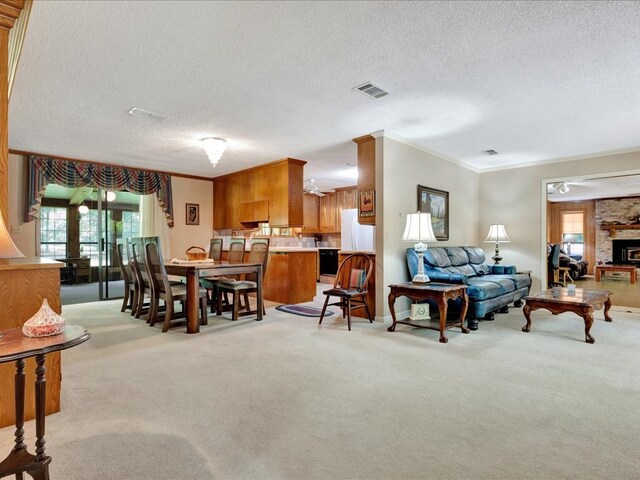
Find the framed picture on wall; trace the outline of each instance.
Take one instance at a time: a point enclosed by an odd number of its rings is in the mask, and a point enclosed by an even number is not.
[[[358,210],[359,210],[358,214],[362,217],[375,216],[375,193],[372,189],[368,191],[360,191],[359,194]]]
[[[199,225],[199,204],[190,203],[186,203],[186,222],[185,220],[186,225]]]
[[[418,211],[425,213],[430,213],[434,234],[438,240],[449,240],[449,192],[438,190],[423,186],[418,185]]]

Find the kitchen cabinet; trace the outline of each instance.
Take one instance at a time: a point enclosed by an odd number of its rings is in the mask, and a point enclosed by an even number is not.
[[[357,157],[358,179],[356,202],[359,200],[360,193],[364,191],[373,191],[375,194],[375,183],[376,179],[375,170],[375,138],[370,135],[366,135],[352,140],[357,144]],[[375,215],[371,216],[359,216],[358,221],[360,224],[375,225]],[[374,205],[374,213],[378,210]],[[374,194],[374,202],[377,201]]]
[[[246,226],[253,226],[257,227],[257,223],[265,223],[269,222],[269,204],[268,200],[260,200],[258,201],[244,202],[240,204],[239,219],[240,223]]]
[[[303,209],[303,167],[307,162],[290,158],[286,158],[275,162],[219,177],[213,178],[214,200],[214,208],[213,223],[214,229],[238,229],[255,228],[259,222],[267,222],[273,227],[302,227],[304,214]]]
[[[316,294],[317,260],[317,251],[294,251],[280,252],[276,251],[269,253],[267,268],[264,279],[263,299],[284,304],[294,304],[312,301]]]
[[[319,233],[319,197],[317,195],[305,193],[303,200],[304,222],[302,233]]]
[[[320,198],[319,205],[319,225],[321,233],[334,233],[339,231],[337,220],[336,207],[337,209],[336,194],[331,192]]]
[[[352,209],[357,208],[356,199],[357,190],[356,187],[348,187],[344,188],[336,189],[336,211],[337,231],[340,232],[341,230],[342,210],[347,209]]]
[[[356,187],[345,187],[339,188],[334,192],[325,194],[325,196],[320,198],[319,205],[319,229],[321,233],[340,233],[341,227],[341,214],[343,209],[349,209],[356,208]]]

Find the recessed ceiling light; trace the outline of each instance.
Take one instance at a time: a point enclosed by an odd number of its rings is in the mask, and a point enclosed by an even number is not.
[[[138,107],[132,107],[128,112],[130,115],[157,120],[161,121],[167,119],[168,117],[164,115],[145,109]]]

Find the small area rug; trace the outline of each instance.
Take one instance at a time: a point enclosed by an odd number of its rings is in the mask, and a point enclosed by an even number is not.
[[[320,317],[322,310],[317,308],[312,307],[303,305],[279,305],[275,309],[285,312],[307,317]],[[333,315],[333,312],[329,310],[325,311],[325,316]]]

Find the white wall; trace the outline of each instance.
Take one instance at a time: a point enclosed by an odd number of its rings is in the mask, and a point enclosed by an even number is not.
[[[450,245],[454,246],[471,245],[484,246],[479,243],[479,174],[394,138],[386,136],[376,138],[376,152],[382,152],[381,158],[377,158],[376,168],[377,172],[376,182],[377,208],[383,210],[376,215],[376,261],[377,265],[376,286],[376,307],[377,317],[388,317],[389,313],[387,301],[389,284],[410,281],[404,250],[413,244],[402,240],[406,215],[417,211],[417,187],[421,185],[449,192],[449,240],[430,244],[429,247]],[[408,303],[405,299],[397,302],[395,309],[399,312],[407,308]]]
[[[520,269],[532,270],[533,283],[532,294],[541,290],[541,280],[546,273],[546,190],[543,184],[548,180],[567,180],[583,178],[590,176],[608,176],[612,173],[640,171],[640,152],[628,153],[596,157],[543,165],[484,173],[480,175],[479,211],[481,225],[488,225],[492,223],[503,223],[511,240],[509,244],[501,244],[500,249],[504,264],[514,264]]]
[[[172,181],[174,216],[174,227],[169,230],[169,235],[171,250],[171,257],[185,257],[185,251],[192,246],[201,246],[208,252],[213,230],[213,182],[205,180],[199,180],[173,176]],[[200,226],[186,225],[186,203],[195,203],[200,205]]]

